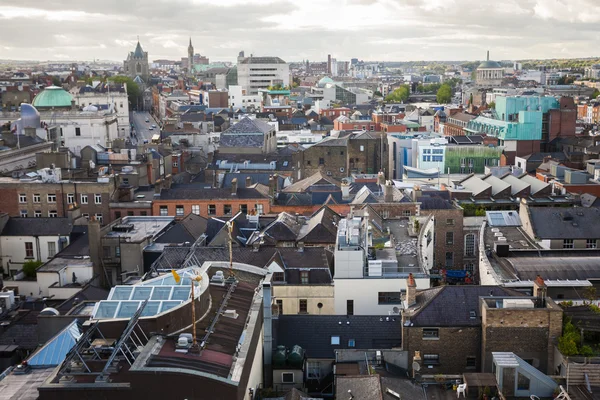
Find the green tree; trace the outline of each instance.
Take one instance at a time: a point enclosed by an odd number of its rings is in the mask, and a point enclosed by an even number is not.
[[[595,99],[600,95],[600,91],[597,89],[595,89],[591,96],[591,99]]]
[[[398,102],[396,103],[407,101],[410,95],[410,89],[408,85],[402,85],[387,96],[385,97],[385,101],[388,102]]]
[[[33,260],[31,260],[24,263],[22,269],[26,277],[31,278],[35,278],[36,276],[36,271],[42,264],[42,262]]]
[[[447,84],[443,84],[438,90],[437,92],[436,99],[439,104],[443,104],[450,103],[452,99],[452,88]]]
[[[125,76],[118,75],[118,76],[109,77],[109,81],[114,82],[120,84],[126,83],[127,87],[128,99],[130,103],[132,108],[136,108],[141,96],[141,92],[140,88],[136,82],[134,82],[132,78]]]
[[[472,105],[474,100],[473,95],[473,93],[471,93],[469,97],[469,103],[467,104]]]
[[[374,93],[374,96],[377,96],[382,97],[383,96],[381,92],[378,90],[377,89]]]
[[[578,348],[581,338],[579,333],[576,328],[572,323],[570,318],[566,318],[563,329],[563,335],[559,339],[558,347],[560,352],[564,355],[567,356],[577,355],[579,353]]]
[[[493,100],[491,103],[490,101],[489,108],[491,109],[495,109],[496,105],[496,104]]]
[[[59,77],[55,76],[52,77],[52,82],[54,86],[60,86],[58,87],[62,86],[62,83]]]

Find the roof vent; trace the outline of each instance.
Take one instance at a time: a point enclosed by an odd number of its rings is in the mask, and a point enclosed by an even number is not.
[[[237,314],[236,310],[225,310],[223,314],[223,316],[229,318],[233,319],[237,319],[239,315]]]

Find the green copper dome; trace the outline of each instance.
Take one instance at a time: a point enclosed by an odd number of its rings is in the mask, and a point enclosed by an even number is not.
[[[33,100],[32,105],[37,108],[58,108],[71,107],[71,102],[73,99],[72,95],[70,94],[62,88],[57,86],[49,86],[37,95]]]
[[[495,61],[488,60],[483,62],[478,66],[478,69],[492,69],[502,68],[500,64]]]

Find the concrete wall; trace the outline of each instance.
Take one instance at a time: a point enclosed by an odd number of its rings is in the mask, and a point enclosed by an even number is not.
[[[315,315],[335,315],[334,300],[334,285],[281,285],[273,284],[273,301],[282,300],[283,304],[283,310],[279,313],[288,314],[299,314],[299,300],[303,299],[307,300],[307,313]],[[321,309],[317,306],[321,304]]]
[[[400,292],[406,290],[406,278],[388,279],[375,279],[367,278],[363,279],[334,279],[335,315],[346,315],[347,300],[354,300],[354,315],[387,315],[396,307],[401,308],[401,304],[378,304],[379,299],[378,296],[379,292]],[[415,279],[417,285],[417,289],[425,289],[430,287],[430,279]]]

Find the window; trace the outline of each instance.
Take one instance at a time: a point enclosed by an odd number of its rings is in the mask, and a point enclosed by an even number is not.
[[[439,339],[439,329],[435,328],[424,328],[423,331],[423,339]]]
[[[33,248],[33,242],[25,242],[25,246],[26,258],[32,258],[34,257]]]
[[[121,212],[119,211],[115,211],[115,219],[117,219],[121,218]]]
[[[272,280],[276,282],[284,282],[285,279],[284,274],[283,272],[274,272],[273,274],[273,278]]]
[[[67,193],[67,204],[73,204],[75,201],[75,195],[73,193],[69,193],[68,195]]]
[[[58,216],[58,214],[56,210],[49,210],[48,213],[48,217],[53,218],[57,218]]]
[[[81,194],[80,196],[81,204],[88,204],[88,195],[86,194]]]
[[[423,158],[423,162],[430,162],[431,160],[431,156],[425,156],[424,154]]]
[[[325,163],[325,162],[324,158],[319,158],[319,165],[324,165]]]
[[[89,214],[87,213],[82,213],[82,217],[88,219],[89,221]]]
[[[349,315],[354,315],[354,301],[352,300],[347,300],[347,310],[346,314]]]
[[[306,164],[307,162],[307,166],[310,166],[311,164],[311,160],[307,160]]]
[[[200,215],[200,206],[198,205],[192,205],[192,213],[196,215]]]
[[[348,342],[348,347],[350,348],[354,348],[355,346],[355,339],[349,339]]]
[[[452,267],[453,265],[453,252],[446,252],[445,259],[445,266],[448,267]]]
[[[20,217],[22,218],[26,218],[28,215],[27,210],[20,210]]]
[[[517,381],[517,390],[529,390],[530,386],[530,379],[520,373],[517,373],[518,376]]]
[[[300,299],[299,302],[299,313],[303,314],[307,313],[307,300],[305,299]]]
[[[283,300],[279,299],[277,299],[276,302],[279,314],[283,314]]]
[[[446,244],[448,245],[452,245],[454,241],[454,233],[452,232],[446,232]]]
[[[467,357],[466,360],[466,369],[476,369],[476,357]]]
[[[102,198],[101,194],[95,194],[94,196],[95,204],[102,204]]]
[[[360,151],[363,152],[364,152],[365,148],[364,149],[364,145],[360,145]]]
[[[248,205],[246,204],[241,204],[240,207],[240,212],[244,213],[242,214],[247,214],[248,210]]]
[[[471,276],[473,276],[474,272],[474,265],[473,263],[469,263],[465,265],[465,271]]]
[[[212,204],[208,205],[208,215],[216,215],[216,205]]]
[[[465,256],[470,257],[474,256],[475,250],[475,235],[473,234],[467,234],[465,237]]]
[[[55,256],[56,252],[56,243],[54,242],[49,242],[47,243],[48,247],[48,258],[51,258]]]
[[[56,194],[49,194],[48,193],[47,198],[48,203],[56,203]]]
[[[127,216],[134,216],[134,212],[132,211],[127,211]]]
[[[300,276],[301,280],[301,284],[308,284],[309,282],[309,271],[301,271]]]
[[[446,225],[454,225],[454,219],[446,219]]]
[[[115,249],[115,255],[116,257],[120,257],[121,253],[120,252],[120,246],[116,246]]]
[[[129,178],[123,178],[122,180],[122,184],[125,185],[129,185]]]
[[[140,216],[147,216],[147,211],[141,211],[140,214]]]
[[[174,162],[173,161],[172,166],[176,168],[177,166],[178,168],[178,162]]]
[[[183,216],[184,214],[184,206],[182,205],[176,205],[176,216]]]
[[[423,154],[431,154],[431,149],[423,149]]]
[[[160,206],[159,211],[160,216],[168,216],[168,206]]]
[[[338,336],[331,336],[331,345],[339,345],[340,343],[340,337]]]
[[[27,203],[27,195],[25,194],[19,194],[19,203]]]
[[[95,219],[102,224],[103,222],[103,217],[102,213],[96,213],[95,215]]]
[[[596,249],[597,247],[597,240],[595,239],[587,239],[586,242],[586,248]]]
[[[439,363],[439,355],[437,354],[424,354],[423,359],[424,364],[427,365],[438,365]]]
[[[566,249],[570,249],[574,248],[574,244],[573,239],[564,239],[563,242],[563,248]]]
[[[34,194],[33,197],[33,202],[36,203],[41,203],[41,195],[39,194]]]
[[[282,383],[294,383],[294,373],[292,372],[282,372]]]
[[[408,217],[411,216],[411,210],[403,210],[402,213],[402,215],[406,217],[407,215]]]
[[[42,216],[42,212],[38,210],[34,211],[34,217],[37,218],[41,218]]]
[[[256,207],[257,213],[260,215],[264,214],[263,207],[263,205],[261,204],[257,204]]]
[[[81,136],[81,129],[80,127],[76,127],[75,130],[75,135],[77,136]]]
[[[340,151],[340,155],[344,155],[344,151],[342,151],[344,150]]]
[[[401,292],[379,292],[378,295],[378,304],[401,304]]]
[[[224,204],[224,215],[231,215],[232,213],[232,205],[230,204]]]

